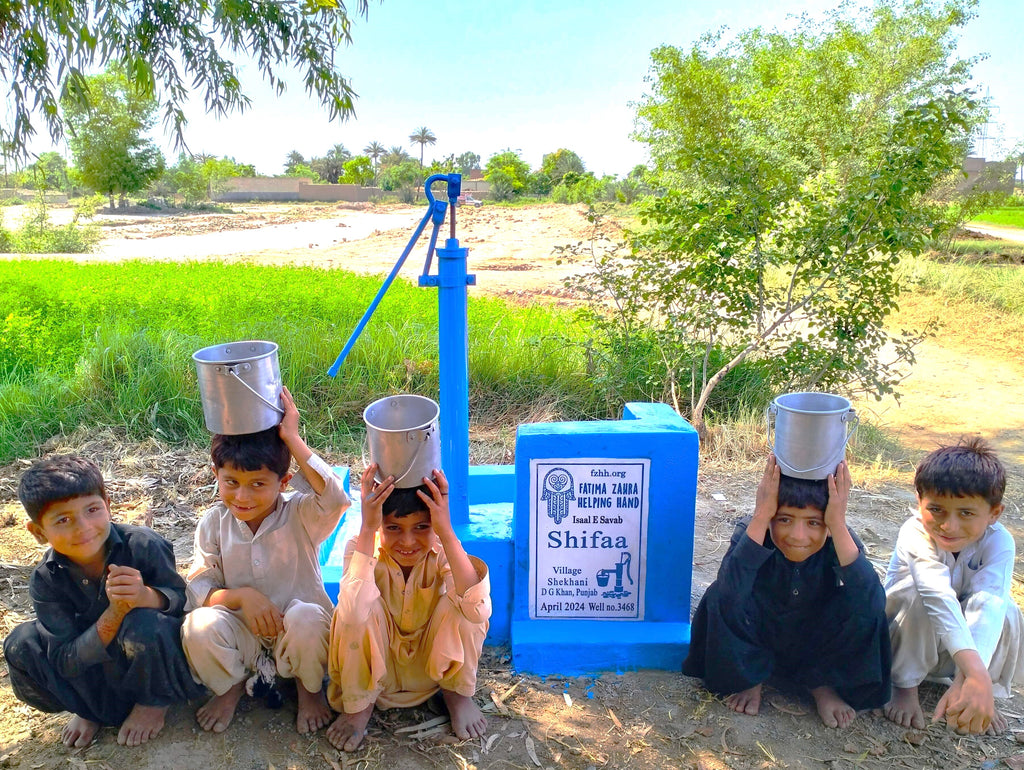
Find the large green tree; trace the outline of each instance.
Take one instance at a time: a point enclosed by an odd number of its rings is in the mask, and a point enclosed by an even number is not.
[[[33,121],[41,117],[54,141],[63,135],[63,118],[57,104],[76,101],[81,109],[88,103],[87,72],[117,63],[145,96],[158,98],[167,125],[181,144],[186,120],[182,105],[193,95],[200,95],[208,111],[220,115],[247,107],[251,101],[243,92],[235,60],[243,56],[253,59],[263,78],[280,94],[285,88],[284,72],[291,66],[299,71],[306,92],[316,97],[332,119],[352,114],[354,93],[349,82],[335,67],[335,58],[343,45],[351,42],[352,21],[343,0],[254,0],[250,2],[223,0],[5,0],[0,6],[0,79],[8,93],[11,123],[0,123],[0,141],[10,141],[20,152],[36,130]],[[366,15],[368,0],[355,0],[356,13]]]
[[[526,189],[530,175],[530,168],[528,163],[521,158],[518,151],[508,149],[492,156],[488,161],[484,170],[484,179],[489,182],[491,196],[498,201],[506,200],[523,194]]]
[[[554,152],[546,154],[542,157],[541,172],[547,175],[552,185],[558,185],[566,174],[573,173],[580,175],[584,174],[586,170],[583,161],[575,152],[564,148],[560,148]]]
[[[654,340],[665,362],[665,394],[703,430],[705,409],[716,386],[743,361],[757,360],[776,391],[793,388],[863,389],[879,395],[893,390],[903,373],[898,362],[913,359],[914,334],[889,336],[884,321],[897,306],[899,286],[896,270],[901,254],[921,249],[935,221],[925,199],[937,179],[960,166],[971,132],[985,112],[965,88],[971,63],[954,58],[954,33],[969,17],[972,0],[937,3],[926,0],[881,0],[866,10],[843,4],[822,22],[804,18],[792,32],[753,29],[727,41],[711,34],[687,50],[666,46],[653,51],[649,94],[638,103],[638,138],[647,143],[666,191],[641,211],[642,229],[627,248],[605,256],[587,287],[605,303],[611,293],[617,313],[605,325],[612,368],[624,369],[616,357],[639,336]],[[892,359],[882,360],[883,349],[895,351]]]
[[[113,68],[102,74],[87,77],[84,86],[90,92],[88,105],[67,95],[62,103],[66,121],[70,129],[68,142],[75,162],[76,172],[83,183],[97,192],[108,195],[112,209],[116,195],[123,206],[127,195],[141,190],[160,175],[164,168],[164,157],[146,134],[155,124],[158,105],[156,99],[138,92],[119,69]]]

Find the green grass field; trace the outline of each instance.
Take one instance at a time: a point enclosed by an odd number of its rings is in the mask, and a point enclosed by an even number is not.
[[[1008,227],[1015,227],[1024,229],[1024,207],[1020,206],[1002,207],[986,210],[970,221],[977,223]]]

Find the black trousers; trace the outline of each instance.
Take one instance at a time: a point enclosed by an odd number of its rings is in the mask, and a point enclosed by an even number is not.
[[[31,621],[17,626],[3,643],[13,691],[20,700],[44,712],[68,711],[99,724],[120,725],[135,705],[165,706],[199,697],[207,691],[193,680],[180,643],[181,618],[167,615],[152,609],[135,608],[125,617],[115,638],[106,649],[111,660],[87,668],[81,676],[63,677],[49,661],[37,621]]]

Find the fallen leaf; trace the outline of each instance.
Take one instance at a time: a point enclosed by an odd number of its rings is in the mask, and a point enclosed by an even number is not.
[[[541,763],[537,756],[533,739],[528,734],[525,738],[526,750],[531,759],[537,767],[541,767]]]
[[[492,690],[489,696],[497,709],[502,715],[509,716],[512,714],[497,694]]]
[[[572,707],[573,703],[572,699],[568,693],[563,693],[563,697],[566,705],[568,707]]]
[[[861,753],[861,749],[857,746],[851,743],[846,743],[843,748],[844,752],[852,754],[857,754]]]
[[[332,770],[341,770],[341,767],[339,763],[325,751],[322,751],[322,755],[325,761],[331,766]],[[274,770],[274,769],[272,764],[268,770]]]
[[[796,716],[804,716],[809,712],[791,703],[780,697],[771,697],[769,700],[770,705],[777,710],[784,713]]]
[[[607,709],[610,717],[613,722],[617,728],[621,730],[623,729],[623,725],[615,714],[610,707]]]
[[[1024,770],[1024,754],[1017,754],[1003,760],[1010,769],[1011,770]]]
[[[695,732],[705,737],[712,737],[714,730],[710,725],[704,725],[704,726],[697,728]]]
[[[904,740],[911,745],[918,746],[922,745],[926,742],[927,734],[921,731],[907,731],[904,735]]]
[[[488,753],[494,744],[500,739],[501,735],[496,733],[488,737],[486,742],[483,747],[483,752]]]
[[[1016,742],[1019,743],[1024,743],[1024,732],[1015,732],[1013,735]]]

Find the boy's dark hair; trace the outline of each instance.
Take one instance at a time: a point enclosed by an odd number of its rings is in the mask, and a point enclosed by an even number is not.
[[[48,506],[56,502],[78,497],[94,495],[107,498],[103,477],[99,468],[91,461],[76,455],[56,455],[38,461],[22,474],[18,487],[18,496],[30,519],[38,524]]]
[[[802,479],[780,474],[778,494],[778,505],[796,508],[812,508],[824,512],[827,506],[829,494],[827,479]]]
[[[1005,469],[993,450],[984,439],[977,437],[963,438],[955,445],[940,447],[925,457],[917,467],[914,480],[915,489],[919,497],[927,494],[946,495],[956,497],[967,497],[976,496],[984,498],[991,507],[1001,504],[1006,484]]]
[[[429,512],[428,506],[416,493],[421,490],[429,497],[430,493],[425,484],[412,488],[394,488],[382,505],[382,516],[392,515],[398,518],[420,512]]]
[[[257,471],[265,468],[274,473],[279,477],[284,477],[289,471],[291,459],[290,451],[280,436],[278,427],[275,426],[262,431],[248,434],[232,435],[214,434],[211,443],[211,457],[215,467],[219,469],[229,465],[243,471]]]

